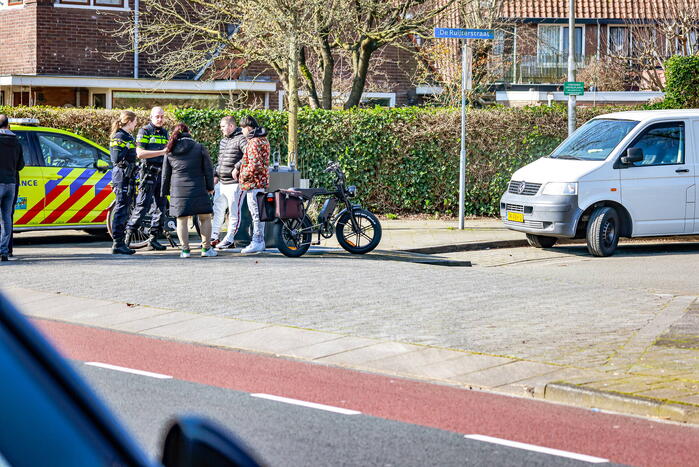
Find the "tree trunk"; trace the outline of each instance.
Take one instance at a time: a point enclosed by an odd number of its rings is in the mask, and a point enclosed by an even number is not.
[[[321,57],[323,70],[322,91],[322,108],[328,110],[332,110],[333,98],[333,85],[335,60],[332,54],[332,50],[329,41],[328,35],[326,34],[322,36]]]
[[[318,109],[320,106],[317,90],[314,78],[308,67],[306,62],[306,58],[305,47],[301,47],[299,54],[300,59],[299,63],[300,67],[300,71],[304,78],[307,86],[309,90],[309,94],[308,98],[310,107],[313,109]]]
[[[292,32],[289,42],[289,76],[288,101],[289,105],[288,116],[288,164],[298,167],[298,162],[297,158],[298,154],[298,125],[297,121],[298,113],[298,77],[299,55],[298,36]]]
[[[347,100],[344,105],[345,110],[359,105],[364,89],[369,68],[370,59],[373,52],[377,49],[376,42],[370,39],[363,39],[358,48],[354,50],[352,54],[353,69],[353,80],[351,90]]]

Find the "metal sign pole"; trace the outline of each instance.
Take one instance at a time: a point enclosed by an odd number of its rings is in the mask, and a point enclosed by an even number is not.
[[[461,141],[459,183],[459,229],[464,230],[465,199],[466,183],[466,150],[467,122],[466,93],[467,89],[471,89],[471,62],[472,60],[470,44],[467,40],[474,39],[494,39],[494,30],[484,29],[442,28],[437,27],[434,30],[434,38],[457,39],[461,39],[462,51],[461,122]]]
[[[466,159],[466,98],[467,76],[467,44],[466,39],[462,39],[462,75],[461,118],[461,146],[460,157],[459,212],[459,229],[463,231],[464,227],[465,199]]]
[[[575,0],[569,0],[569,36],[568,45],[569,49],[568,54],[568,82],[575,82],[575,63],[574,59],[575,49]],[[576,130],[576,95],[569,94],[568,99],[568,134],[569,136]]]

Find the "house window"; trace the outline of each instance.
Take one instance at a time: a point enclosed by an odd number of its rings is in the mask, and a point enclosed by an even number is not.
[[[55,0],[54,6],[81,6],[93,8],[101,8],[105,7],[110,8],[127,8],[128,6],[127,0]]]
[[[97,93],[93,94],[93,104],[92,102],[93,107],[98,108],[106,108],[107,106],[107,97],[106,93]]]
[[[494,33],[493,49],[492,50],[494,55],[504,55],[504,46],[505,38],[503,30],[496,30]]]
[[[13,6],[18,6],[23,5],[23,0],[0,0],[0,7]]]
[[[539,27],[538,35],[537,56],[540,63],[558,63],[567,61],[569,37],[569,28],[566,26],[552,25],[543,25]],[[584,30],[582,26],[575,26],[575,47],[574,51],[576,61],[581,61],[584,52],[583,45]]]
[[[631,37],[629,28],[627,27],[609,26],[609,42],[608,49],[609,55],[615,56],[626,57],[630,56],[631,46]]]
[[[678,55],[684,55],[689,56],[697,54],[699,51],[699,35],[697,30],[692,30],[687,33],[682,33],[678,34],[676,41],[677,46],[676,49]]]

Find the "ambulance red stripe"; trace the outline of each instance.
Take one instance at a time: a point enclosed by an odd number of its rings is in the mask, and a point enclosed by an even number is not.
[[[111,193],[111,186],[108,185],[103,189],[89,202],[70,219],[67,223],[78,223],[84,219],[88,215]]]
[[[106,221],[108,214],[109,208],[107,208],[99,214],[92,222],[95,223],[102,222]]]
[[[57,208],[51,212],[51,214],[44,219],[40,224],[50,224],[54,222],[62,215],[71,207],[77,203],[84,195],[95,187],[92,185],[83,185],[76,190],[72,196],[71,196],[65,201]]]
[[[43,199],[38,202],[19,219],[14,225],[24,225],[29,223],[38,213],[42,212],[45,206],[49,204],[55,199],[64,191],[69,187],[65,185],[60,185],[52,189]]]

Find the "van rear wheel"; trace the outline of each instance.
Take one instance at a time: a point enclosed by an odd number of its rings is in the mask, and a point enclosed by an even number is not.
[[[612,207],[598,207],[592,213],[588,222],[586,237],[588,250],[593,256],[604,257],[609,256],[613,254],[618,244],[620,224],[618,212]]]
[[[551,237],[532,234],[526,234],[527,240],[530,246],[537,248],[550,248],[554,246],[557,241],[557,237]]]

